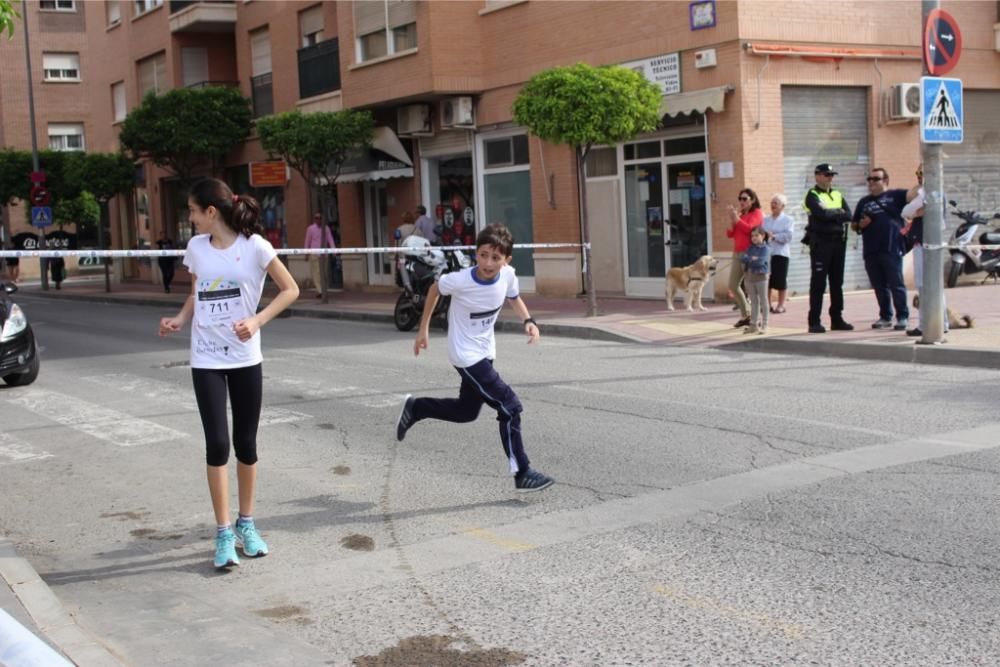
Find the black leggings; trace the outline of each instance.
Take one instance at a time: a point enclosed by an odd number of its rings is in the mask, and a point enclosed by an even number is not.
[[[233,421],[233,446],[238,461],[248,465],[257,463],[256,438],[262,402],[262,365],[258,363],[254,366],[228,369],[192,369],[193,385],[206,439],[206,461],[209,466],[225,466],[228,461],[230,446],[226,413],[227,385]]]

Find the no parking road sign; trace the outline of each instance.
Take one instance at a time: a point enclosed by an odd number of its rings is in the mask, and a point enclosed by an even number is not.
[[[962,143],[964,135],[962,80],[936,77],[921,77],[921,143]]]
[[[962,50],[962,35],[954,18],[946,12],[940,9],[934,9],[929,14],[924,29],[924,59],[928,74],[939,76],[949,73],[957,64]]]

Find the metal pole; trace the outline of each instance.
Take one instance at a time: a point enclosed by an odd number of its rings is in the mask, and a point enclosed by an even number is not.
[[[943,177],[942,148],[940,144],[922,143],[921,152],[923,165],[925,197],[923,244],[935,249],[929,250],[923,248],[923,274],[921,290],[921,307],[924,311],[922,337],[920,343],[925,344],[935,344],[943,342],[944,290],[944,280],[943,275],[945,251],[939,248],[943,241],[945,205],[946,198],[943,191]],[[921,34],[925,31],[930,13],[941,6],[939,0],[922,0]],[[931,75],[925,58],[923,65],[923,76]]]
[[[23,15],[25,52],[27,73],[30,133],[31,135],[33,169],[36,173],[40,171],[40,167],[36,135],[35,110],[33,96],[33,77],[31,65],[28,23],[28,14],[29,8],[26,1],[22,6]],[[41,284],[43,291],[48,291],[48,277],[47,273],[48,263],[44,257],[39,259]],[[39,246],[42,251],[46,249],[44,228],[39,227]]]

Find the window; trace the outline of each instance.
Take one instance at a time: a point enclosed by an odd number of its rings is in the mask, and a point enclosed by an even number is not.
[[[162,6],[164,0],[134,0],[135,12],[135,16],[140,16],[158,7]]]
[[[324,26],[323,9],[322,5],[317,5],[300,13],[299,16],[301,39],[301,47],[306,47],[313,46],[322,41],[324,37]]]
[[[79,71],[80,65],[79,54],[75,53],[43,53],[43,63],[44,81],[80,81],[80,75]]]
[[[182,72],[182,85],[185,87],[193,86],[197,84],[203,84],[209,80],[209,70],[207,49],[203,47],[183,47],[181,50]]]
[[[75,123],[71,124],[48,124],[49,149],[55,151],[84,151],[83,124]]]
[[[361,62],[417,48],[416,11],[416,3],[412,0],[382,0],[380,1],[357,1],[353,2],[355,32],[357,45],[356,50],[357,60]]]
[[[127,108],[125,82],[121,81],[111,85],[111,92],[113,108],[113,122],[119,122],[124,120],[127,114]]]
[[[602,147],[598,148],[592,148],[588,153],[585,163],[586,177],[592,178],[617,175],[617,153],[615,148],[611,147]]]
[[[139,93],[140,99],[143,98],[150,92],[157,94],[167,89],[166,72],[166,60],[165,53],[161,52],[153,56],[143,59],[138,62],[138,71]]]
[[[121,6],[119,0],[107,0],[106,5],[106,13],[107,25],[111,26],[119,24],[121,21]]]
[[[40,0],[39,6],[41,10],[54,11],[61,11],[72,12],[76,11],[75,0]]]
[[[255,77],[272,72],[271,53],[271,48],[268,28],[265,27],[250,33],[251,61],[251,74]]]
[[[527,135],[522,134],[504,138],[487,140],[484,142],[485,148],[485,168],[494,168],[529,164],[528,139]]]

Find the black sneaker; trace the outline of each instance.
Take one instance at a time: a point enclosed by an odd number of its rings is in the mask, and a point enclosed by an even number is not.
[[[408,430],[413,424],[412,406],[414,401],[412,394],[407,394],[404,398],[396,425],[396,433],[397,441],[403,441]]]
[[[835,321],[831,323],[831,330],[838,331],[849,331],[854,330],[854,326],[844,320],[840,319]]]
[[[906,333],[907,336],[915,337],[922,336],[922,331],[919,327],[915,327],[915,328],[907,330]]]
[[[741,328],[750,325],[750,316],[741,319],[733,325],[735,329],[736,328]]]
[[[523,493],[540,491],[554,485],[554,479],[532,469],[528,469],[522,473],[515,474],[515,486],[517,491]]]
[[[808,325],[808,333],[826,333],[826,328],[822,324],[818,323]]]

